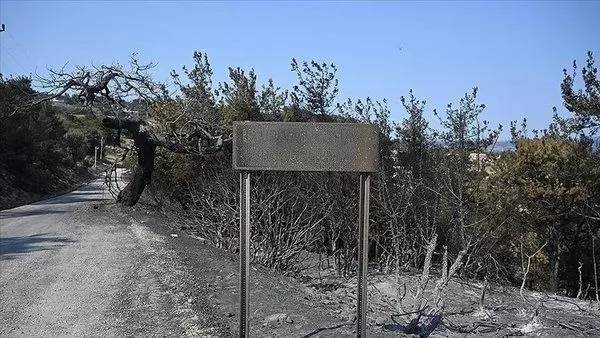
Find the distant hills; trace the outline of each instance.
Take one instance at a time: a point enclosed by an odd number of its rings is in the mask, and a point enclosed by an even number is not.
[[[498,141],[495,145],[493,149],[493,152],[496,153],[514,150],[515,148],[512,142],[507,140],[505,141]]]

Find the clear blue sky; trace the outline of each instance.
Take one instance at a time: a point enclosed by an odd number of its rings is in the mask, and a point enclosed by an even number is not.
[[[71,64],[126,62],[130,52],[139,52],[142,60],[158,62],[156,77],[166,80],[170,70],[191,63],[194,49],[207,52],[212,62],[216,81],[224,81],[228,65],[254,68],[261,83],[272,77],[280,87],[290,87],[295,80],[290,68],[290,58],[336,62],[339,68],[340,90],[339,99],[372,97],[376,99],[387,98],[396,121],[405,116],[398,98],[413,88],[417,96],[428,101],[428,117],[433,107],[442,111],[448,102],[455,102],[472,86],[480,87],[480,101],[488,106],[484,116],[492,122],[508,126],[508,121],[528,117],[531,127],[544,128],[550,120],[553,105],[563,111],[560,94],[561,71],[576,59],[582,64],[587,50],[592,50],[600,60],[600,1],[576,2],[327,2],[87,2],[51,1],[37,2],[1,0],[0,5],[0,22],[6,23],[6,32],[0,33],[0,71],[6,76],[36,72],[43,75],[47,67],[58,67],[67,61]]]

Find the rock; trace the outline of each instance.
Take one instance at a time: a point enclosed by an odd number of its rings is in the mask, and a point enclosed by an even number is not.
[[[386,317],[380,316],[382,317],[377,317],[375,320],[375,324],[379,326],[380,326],[384,325],[387,319]]]
[[[347,317],[347,322],[350,323],[354,322],[356,319],[356,314],[354,313],[349,313]]]
[[[179,237],[178,236],[178,234],[175,234],[173,233],[169,235],[172,237],[175,238]]]
[[[293,323],[293,321],[287,314],[283,313],[275,313],[277,314],[273,314],[266,317],[263,323],[264,326],[272,325],[276,324],[289,323],[289,324]]]

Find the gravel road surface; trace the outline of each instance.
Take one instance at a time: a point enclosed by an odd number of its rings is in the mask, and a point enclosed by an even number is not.
[[[173,252],[166,249],[165,238],[151,231],[122,212],[103,185],[103,180],[99,179],[70,193],[47,200],[0,212],[0,336],[120,336],[124,335],[155,336],[198,336],[227,335],[227,331],[206,319],[216,317],[191,305],[198,300],[190,298],[182,288],[189,278]]]

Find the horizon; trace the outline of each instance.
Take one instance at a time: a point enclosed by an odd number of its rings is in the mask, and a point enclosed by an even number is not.
[[[401,121],[406,115],[399,99],[413,89],[417,98],[427,102],[425,115],[433,129],[440,126],[432,111],[443,112],[448,103],[455,103],[473,87],[479,87],[478,102],[485,104],[484,118],[493,126],[503,124],[502,141],[509,139],[509,121],[527,119],[529,129],[545,129],[551,120],[554,106],[562,116],[569,115],[562,103],[560,88],[563,68],[570,68],[574,59],[582,66],[587,51],[591,50],[597,57],[600,52],[600,23],[592,16],[600,11],[600,2],[413,3],[381,2],[373,3],[351,2],[302,3],[246,2],[213,3],[185,2],[110,2],[110,7],[104,2],[20,2],[8,0],[0,3],[0,23],[6,24],[6,30],[0,34],[0,73],[6,76],[45,74],[48,68],[60,67],[67,62],[71,66],[118,62],[126,64],[130,53],[138,52],[142,61],[159,63],[152,73],[161,81],[169,81],[169,71],[191,64],[194,49],[207,53],[214,71],[213,84],[225,81],[228,67],[240,67],[246,70],[254,69],[258,77],[258,88],[272,78],[278,87],[289,89],[295,84],[295,76],[290,69],[290,60],[334,62],[338,67],[339,91],[336,102],[370,97],[374,100],[387,99],[393,121]]]

